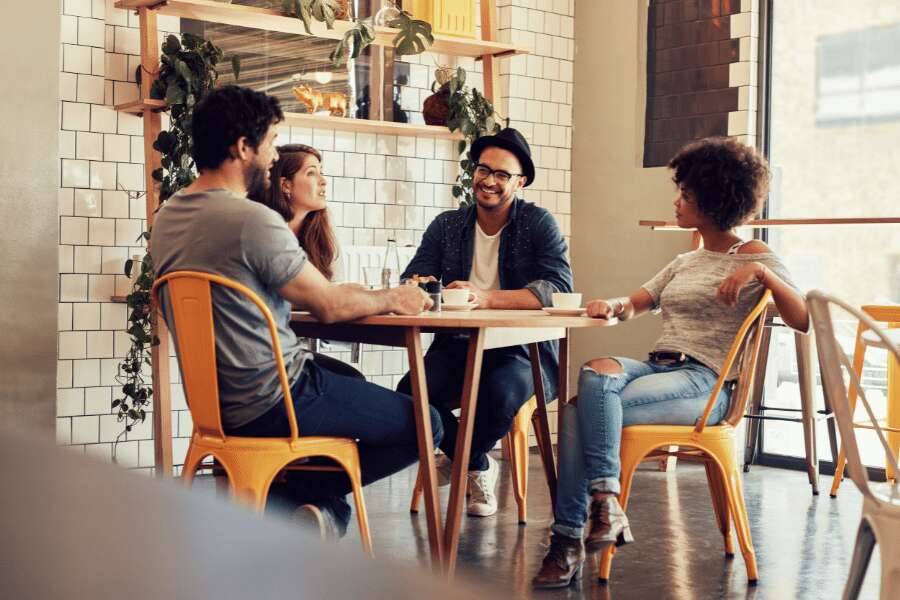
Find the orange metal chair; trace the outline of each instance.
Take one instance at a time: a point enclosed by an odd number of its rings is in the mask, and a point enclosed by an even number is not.
[[[543,446],[540,442],[541,428],[536,421],[541,417],[537,410],[537,400],[533,395],[519,410],[507,435],[505,445],[508,450],[513,491],[518,507],[518,518],[520,524],[525,524],[527,520],[527,507],[526,503],[527,493],[529,456],[528,435],[528,424],[532,422],[535,435],[539,439],[538,448],[541,452],[541,458],[546,467],[547,459],[543,454]],[[421,471],[416,480],[410,507],[410,512],[417,513],[422,493]]]
[[[159,295],[160,287],[166,284],[174,323],[170,323],[177,345],[184,390],[193,421],[193,432],[183,469],[183,478],[186,485],[191,486],[195,473],[205,458],[213,457],[226,472],[233,499],[252,507],[260,514],[264,510],[270,485],[277,474],[296,461],[313,457],[326,457],[337,462],[340,467],[292,465],[290,469],[346,472],[353,490],[361,539],[365,552],[372,554],[371,539],[361,485],[361,474],[357,445],[353,439],[319,436],[299,437],[297,421],[276,327],[270,310],[253,291],[224,277],[206,273],[189,271],[176,271],[157,278],[152,289],[154,305],[160,308]],[[211,283],[230,288],[249,298],[260,310],[267,321],[290,428],[290,438],[255,438],[224,435],[221,423],[216,361],[215,338]]]
[[[887,381],[888,403],[886,424],[881,424],[882,428],[887,434],[888,443],[897,458],[900,447],[900,365],[888,355],[888,372]],[[900,327],[900,305],[866,305],[861,307],[862,311],[874,321],[886,324],[888,329]],[[858,379],[862,382],[862,373],[866,351],[871,344],[867,340],[866,332],[872,329],[861,319],[857,329],[853,362],[853,369]],[[842,481],[846,464],[846,454],[842,445],[839,453],[830,495],[835,498]],[[858,393],[857,386],[851,386],[848,394],[851,415],[855,409]],[[890,460],[885,459],[886,479],[894,479],[898,476],[893,471]],[[853,426],[872,429],[870,424],[862,423]]]
[[[621,444],[621,483],[620,504],[626,509],[635,471],[639,463],[646,458],[658,458],[672,455],[689,460],[704,462],[717,523],[723,536],[726,557],[734,557],[734,548],[731,533],[731,520],[734,520],[738,540],[745,562],[749,581],[754,584],[758,578],[755,552],[753,548],[742,488],[740,464],[735,451],[736,436],[735,431],[743,415],[753,380],[757,356],[760,348],[766,307],[771,295],[767,290],[740,327],[703,414],[694,426],[660,425],[636,425],[623,428]],[[720,424],[707,426],[708,419],[733,364],[740,357],[738,383],[733,391],[729,412]],[[615,546],[612,546],[602,554],[599,574],[600,580],[608,580]],[[669,446],[677,446],[680,450],[670,451]]]

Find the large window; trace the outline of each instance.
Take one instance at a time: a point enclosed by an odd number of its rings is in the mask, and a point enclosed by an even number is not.
[[[775,0],[771,1],[770,109],[770,160],[774,174],[768,212],[768,217],[856,217],[897,216],[900,211],[900,95],[900,3],[880,0]],[[769,242],[784,259],[802,289],[825,289],[857,305],[900,303],[900,226],[799,226],[769,229]],[[773,340],[766,391],[766,405],[800,408],[793,341],[788,331],[780,331]],[[764,423],[764,453],[803,456],[802,431],[798,424],[769,421]],[[868,351],[863,380],[873,404],[883,411],[886,383],[886,352]],[[883,467],[883,453],[868,431],[859,434],[866,463]],[[846,353],[852,353],[856,324],[845,323],[841,332]],[[817,432],[820,458],[830,460],[826,432],[821,425]]]

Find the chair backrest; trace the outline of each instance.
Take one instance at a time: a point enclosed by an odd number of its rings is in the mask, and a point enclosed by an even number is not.
[[[771,299],[771,292],[767,290],[745,319],[737,333],[721,370],[718,379],[705,408],[703,415],[695,426],[695,431],[700,434],[706,426],[710,415],[735,361],[739,360],[738,380],[732,392],[731,406],[723,421],[735,427],[743,416],[752,386],[762,337],[762,330],[766,316],[766,308]]]
[[[215,330],[211,284],[217,284],[231,289],[249,298],[260,310],[267,321],[290,428],[292,440],[298,436],[296,419],[276,325],[270,311],[263,301],[250,289],[227,278],[208,273],[191,271],[175,271],[157,278],[152,287],[153,306],[162,309],[159,296],[162,285],[167,285],[168,301],[174,322],[168,324],[173,331],[182,374],[182,380],[186,398],[196,430],[205,437],[225,440],[221,420],[216,361]]]
[[[841,347],[835,334],[830,305],[836,305],[859,320],[860,324],[873,331],[887,346],[894,359],[900,361],[900,349],[892,344],[882,328],[878,326],[873,318],[864,312],[833,296],[815,290],[808,293],[807,299],[816,335],[816,342],[823,385],[826,393],[831,401],[834,417],[838,425],[850,475],[856,485],[865,496],[879,504],[878,498],[871,492],[868,483],[868,473],[862,461],[857,443],[850,398],[844,379],[844,370],[847,374],[851,387],[858,396],[869,418],[872,427],[885,450],[887,458],[891,463],[896,473],[900,473],[897,461],[873,412],[861,384],[860,378]],[[897,479],[892,486],[895,493],[900,492]]]

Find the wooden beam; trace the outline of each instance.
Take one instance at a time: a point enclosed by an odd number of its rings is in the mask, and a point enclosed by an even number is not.
[[[156,476],[162,478],[173,477],[171,402],[169,367],[169,338],[165,323],[157,314],[152,326],[152,334],[159,339],[159,344],[151,348],[152,382],[153,390],[152,403],[155,468]],[[153,144],[161,130],[161,115],[152,104],[142,103],[145,166],[146,214],[148,232],[152,228],[155,212],[159,204],[159,187],[151,173],[161,165],[161,155],[153,149]],[[142,6],[138,11],[141,54],[141,98],[149,98],[151,85],[159,77],[159,54],[157,20],[157,11]]]
[[[213,0],[168,0],[164,2],[157,0],[119,0],[114,6],[124,9],[137,9],[150,7],[160,14],[236,26],[308,36],[302,22],[297,18],[285,16],[277,10],[230,4]],[[531,49],[525,47],[491,41],[435,34],[434,42],[428,51],[443,54],[473,57],[530,53]],[[349,21],[335,21],[332,29],[328,29],[324,23],[313,21],[310,28],[314,37],[338,40],[353,26]],[[375,27],[376,38],[373,44],[383,46],[393,46],[393,39],[399,30],[385,27]]]
[[[484,95],[493,105],[495,109],[499,109],[500,95],[499,62],[498,57],[493,54],[486,54],[481,57],[483,62]],[[495,0],[481,0],[480,6],[481,14],[481,26],[482,38],[487,41],[496,41],[497,33],[496,22],[497,16]]]

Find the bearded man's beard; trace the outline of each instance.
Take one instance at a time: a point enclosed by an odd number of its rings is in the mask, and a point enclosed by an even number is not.
[[[270,184],[269,171],[252,162],[247,168],[244,173],[247,192],[247,196],[251,198],[264,198]]]

